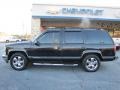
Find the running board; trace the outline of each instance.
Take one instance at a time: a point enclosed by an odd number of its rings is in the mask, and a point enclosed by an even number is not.
[[[33,63],[33,65],[39,65],[52,66],[78,66],[78,64],[57,64],[45,63]]]

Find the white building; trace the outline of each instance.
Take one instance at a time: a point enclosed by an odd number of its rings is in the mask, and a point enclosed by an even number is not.
[[[89,28],[101,28],[106,29],[110,31],[118,31],[120,35],[120,32],[117,30],[120,30],[120,8],[116,8],[100,7],[79,6],[65,5],[56,5],[38,4],[33,4],[32,9],[32,34],[34,35],[39,32],[45,30],[46,28],[53,27],[72,27]]]

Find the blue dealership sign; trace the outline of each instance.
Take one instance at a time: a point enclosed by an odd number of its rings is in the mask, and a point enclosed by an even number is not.
[[[62,14],[75,14],[80,15],[78,14],[83,15],[88,15],[97,16],[101,16],[102,15],[104,10],[96,9],[88,9],[74,8],[62,8]]]

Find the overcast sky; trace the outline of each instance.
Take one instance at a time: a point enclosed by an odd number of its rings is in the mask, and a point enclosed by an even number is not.
[[[32,3],[47,4],[53,4],[68,5],[72,5],[93,6],[99,6],[103,7],[101,6],[108,7],[120,7],[120,1],[118,0],[0,0],[0,32],[6,32],[10,34],[21,34],[30,33],[31,29],[31,11]]]

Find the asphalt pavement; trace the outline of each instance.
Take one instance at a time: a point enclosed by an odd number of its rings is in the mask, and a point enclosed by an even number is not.
[[[93,73],[87,72],[85,72],[81,67],[73,66],[63,66],[41,65],[35,65],[31,67],[28,67],[26,70],[22,71],[16,71],[11,68],[9,64],[10,63],[6,64],[1,57],[3,53],[4,55],[4,48],[5,44],[4,43],[0,43],[0,90],[120,90],[120,61],[119,57],[118,60],[107,62],[102,62],[101,65],[100,69],[96,72],[91,72]],[[120,51],[117,51],[117,56],[120,57]]]

